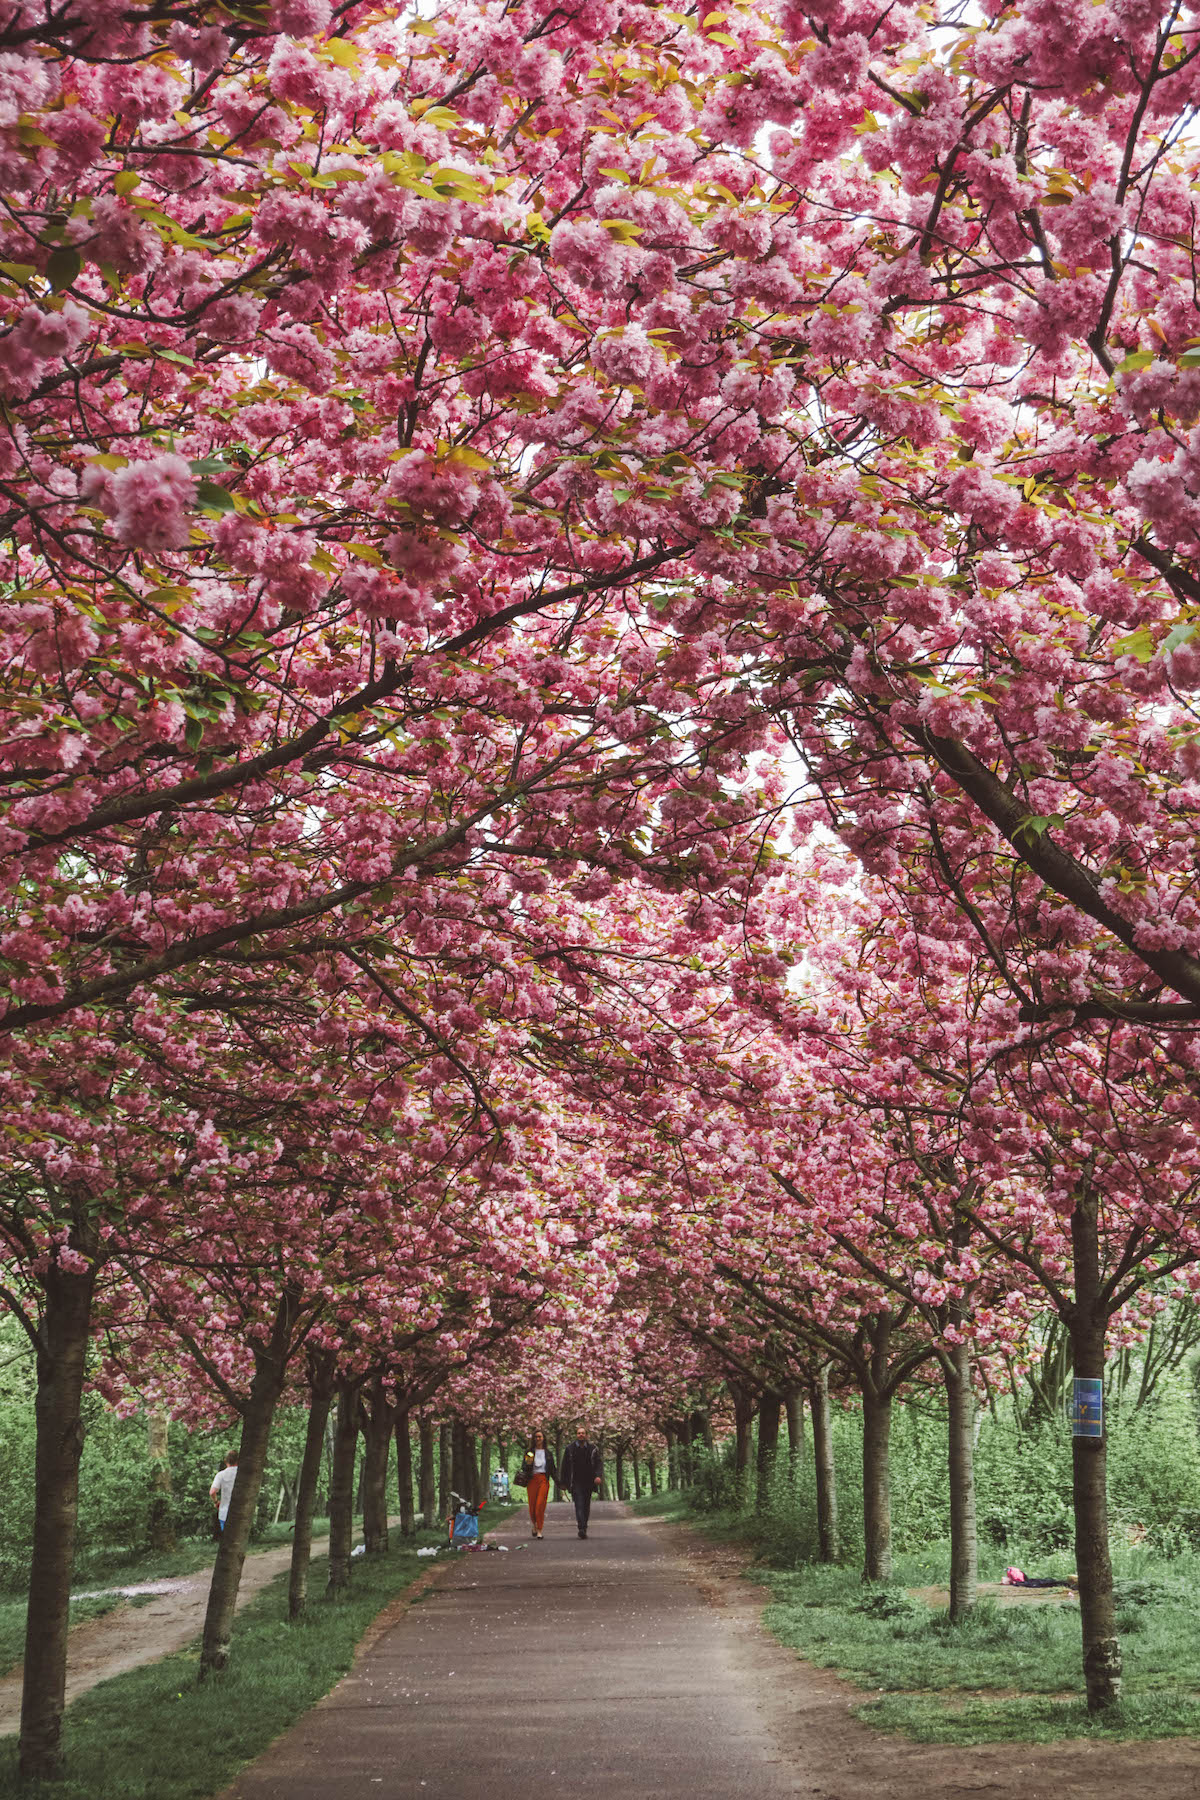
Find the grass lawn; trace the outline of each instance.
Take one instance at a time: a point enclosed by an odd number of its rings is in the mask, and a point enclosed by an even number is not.
[[[1120,1739],[1200,1735],[1200,1557],[1190,1554],[1167,1560],[1139,1550],[1114,1551],[1119,1628],[1125,1664],[1124,1702],[1101,1724],[1089,1719],[1084,1702],[1078,1605],[1000,1605],[985,1597],[966,1621],[956,1626],[907,1590],[945,1581],[949,1546],[932,1546],[918,1556],[898,1556],[894,1584],[864,1587],[856,1569],[810,1565],[796,1569],[753,1568],[752,1575],[770,1591],[763,1621],[776,1637],[814,1665],[835,1670],[875,1695],[856,1711],[867,1723],[926,1742],[969,1744],[1005,1740],[1043,1742],[1075,1736]],[[689,1511],[685,1497],[674,1493],[638,1505],[639,1512],[685,1519],[718,1541],[737,1540],[747,1521]],[[1028,1559],[1041,1572],[1062,1572],[1068,1566],[1062,1557]],[[996,1581],[1001,1571],[985,1558],[984,1577]],[[1021,1564],[1021,1555],[1009,1549],[1004,1559]]]
[[[210,1800],[238,1771],[331,1688],[348,1669],[361,1636],[384,1607],[432,1563],[415,1555],[418,1545],[444,1542],[444,1531],[421,1532],[415,1540],[381,1558],[355,1558],[348,1597],[333,1605],[315,1597],[302,1624],[290,1626],[286,1617],[286,1573],[239,1613],[230,1668],[220,1677],[198,1684],[198,1645],[107,1682],[80,1697],[65,1714],[66,1777],[52,1785],[29,1787],[16,1782],[16,1737],[0,1740],[0,1795],[43,1800]],[[314,1564],[313,1593],[320,1596],[324,1578],[324,1561]],[[508,1513],[488,1506],[487,1525],[497,1526]]]

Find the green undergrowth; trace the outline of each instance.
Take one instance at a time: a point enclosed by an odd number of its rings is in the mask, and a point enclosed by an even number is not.
[[[1200,1556],[1190,1551],[1166,1558],[1139,1548],[1114,1550],[1118,1621],[1126,1672],[1122,1705],[1101,1721],[1089,1719],[1083,1698],[1078,1604],[1001,1603],[984,1596],[966,1621],[951,1626],[947,1612],[911,1591],[946,1583],[950,1547],[943,1541],[895,1558],[895,1581],[885,1586],[863,1585],[857,1567],[770,1567],[749,1518],[730,1512],[699,1512],[679,1493],[638,1504],[636,1511],[687,1520],[715,1542],[741,1541],[754,1561],[751,1573],[770,1592],[763,1622],[781,1642],[818,1667],[835,1670],[875,1696],[856,1709],[858,1717],[880,1729],[902,1732],[917,1741],[966,1745],[991,1741],[1049,1742],[1066,1738],[1148,1739],[1182,1735],[1200,1737]],[[1071,1565],[1065,1553],[1025,1557],[1013,1546],[1002,1555],[1039,1573],[1064,1573]],[[1002,1572],[1000,1555],[985,1551],[981,1576],[997,1582]]]
[[[1119,1712],[1101,1723],[1089,1719],[1083,1701],[1079,1612],[1075,1603],[1003,1605],[984,1597],[965,1621],[951,1626],[946,1610],[932,1608],[902,1586],[864,1587],[852,1570],[818,1568],[799,1571],[757,1571],[772,1596],[763,1620],[774,1635],[814,1665],[833,1669],[881,1695],[858,1710],[867,1722],[923,1741],[966,1744],[994,1740],[1042,1741],[1077,1736],[1140,1738],[1200,1733],[1200,1579],[1190,1557],[1187,1569],[1118,1583],[1119,1619],[1125,1665],[1125,1700]]]
[[[432,1564],[414,1554],[419,1546],[444,1542],[444,1531],[424,1532],[382,1558],[355,1558],[349,1592],[336,1605],[314,1596],[304,1621],[294,1626],[287,1622],[287,1579],[284,1573],[239,1613],[230,1668],[219,1677],[198,1683],[199,1647],[195,1644],[150,1666],[113,1678],[80,1697],[67,1711],[65,1726],[66,1776],[50,1786],[17,1784],[15,1736],[0,1740],[0,1795],[34,1800],[207,1800],[320,1698],[350,1667],[357,1644],[380,1611]],[[326,1575],[323,1558],[313,1563],[311,1593],[320,1597]],[[501,1524],[509,1511],[488,1507],[487,1526]]]
[[[647,1497],[629,1503],[632,1511],[639,1516],[648,1517],[682,1518],[691,1515],[686,1495],[679,1491],[670,1491]]]

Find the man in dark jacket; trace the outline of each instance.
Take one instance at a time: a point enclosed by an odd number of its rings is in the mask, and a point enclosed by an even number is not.
[[[579,1539],[587,1539],[588,1523],[593,1492],[602,1485],[603,1467],[600,1450],[588,1441],[584,1425],[577,1426],[576,1440],[566,1448],[560,1474],[561,1485],[570,1489],[574,1503]]]

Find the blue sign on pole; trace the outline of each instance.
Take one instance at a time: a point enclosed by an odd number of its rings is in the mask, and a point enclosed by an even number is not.
[[[1070,1413],[1072,1436],[1080,1438],[1100,1438],[1103,1434],[1103,1384],[1100,1378],[1074,1378]]]

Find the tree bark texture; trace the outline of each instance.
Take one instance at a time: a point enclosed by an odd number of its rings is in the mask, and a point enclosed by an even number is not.
[[[788,1459],[789,1471],[794,1477],[802,1463],[804,1452],[804,1402],[802,1390],[797,1386],[787,1388],[784,1399],[788,1433]]]
[[[733,1407],[735,1430],[734,1465],[737,1502],[740,1509],[746,1509],[749,1497],[749,1471],[751,1462],[752,1442],[753,1405],[748,1391],[739,1385],[731,1382],[728,1386]]]
[[[863,1417],[863,1440],[862,1463],[864,1524],[864,1581],[886,1582],[891,1579],[890,1436],[892,1402],[890,1393],[881,1396],[872,1383],[867,1382],[862,1389]]]
[[[679,1447],[681,1485],[690,1486],[694,1483],[693,1432],[693,1422],[689,1415],[682,1420],[677,1435]]]
[[[782,1407],[781,1399],[778,1393],[768,1389],[761,1397],[758,1410],[757,1480],[756,1487],[756,1510],[761,1513],[767,1509],[770,1500],[771,1486],[776,1464]]]
[[[406,1410],[398,1413],[395,1424],[395,1434],[397,1458],[397,1478],[401,1535],[406,1538],[414,1537],[416,1528],[413,1491],[413,1464],[410,1415]]]
[[[333,1358],[329,1356],[310,1366],[310,1406],[300,1473],[297,1487],[288,1598],[289,1620],[299,1620],[306,1612],[311,1552],[313,1518],[325,1444],[326,1429],[332,1402],[333,1388]]]
[[[657,1496],[659,1489],[658,1459],[655,1453],[652,1451],[647,1454],[647,1462],[651,1496]]]
[[[623,1501],[625,1497],[625,1467],[624,1448],[622,1444],[618,1443],[615,1454],[615,1496],[618,1501]]]
[[[271,1428],[286,1374],[288,1341],[292,1322],[292,1304],[286,1297],[277,1311],[275,1326],[268,1344],[254,1349],[255,1372],[243,1410],[237,1475],[212,1574],[202,1640],[200,1679],[221,1672],[228,1664],[239,1586],[265,1468]]]
[[[365,1550],[368,1555],[387,1554],[389,1547],[388,1507],[388,1478],[395,1409],[380,1380],[372,1385],[367,1406],[362,1410],[361,1421],[364,1444],[363,1473],[363,1529]]]
[[[358,1381],[338,1383],[333,1462],[329,1492],[329,1536],[327,1598],[340,1597],[349,1584],[354,1520],[354,1482],[359,1430],[358,1407]]]
[[[968,1343],[952,1346],[945,1375],[947,1397],[950,1522],[950,1621],[956,1623],[965,1618],[976,1602],[978,1563],[974,1461],[975,1404],[972,1377],[972,1360]]]
[[[452,1427],[447,1422],[439,1426],[438,1437],[438,1517],[445,1520],[450,1514],[450,1494],[452,1486]]]
[[[173,1553],[177,1547],[172,1500],[172,1485],[169,1454],[169,1420],[166,1412],[156,1407],[148,1417],[148,1454],[151,1466],[151,1489],[148,1513],[148,1535],[150,1547],[154,1552]]]
[[[79,1466],[83,1444],[81,1405],[96,1268],[90,1261],[86,1272],[74,1273],[52,1266],[43,1278],[44,1304],[37,1354],[35,1506],[27,1617],[18,1767],[24,1780],[51,1779],[62,1773],[61,1733],[65,1694],[69,1600],[78,1510]]]
[[[1074,1437],[1072,1441],[1076,1566],[1078,1572],[1084,1670],[1088,1711],[1096,1715],[1119,1704],[1122,1684],[1122,1658],[1116,1627],[1107,1509],[1107,1423],[1104,1419],[1101,1437]],[[1078,1200],[1071,1218],[1075,1281],[1075,1299],[1070,1322],[1075,1377],[1104,1380],[1107,1318],[1101,1293],[1098,1197],[1089,1191]]]
[[[451,1443],[451,1485],[452,1491],[468,1499],[472,1498],[469,1490],[470,1486],[467,1452],[467,1430],[461,1421],[456,1420],[453,1425]]]
[[[564,1433],[562,1425],[558,1423],[554,1430],[553,1438],[556,1470],[561,1469],[564,1452]],[[560,1503],[563,1497],[562,1483],[556,1480],[553,1486],[553,1500]]]
[[[828,1564],[836,1563],[840,1554],[836,1478],[827,1367],[822,1367],[810,1390],[810,1403],[812,1415],[819,1561]]]
[[[437,1519],[435,1429],[433,1421],[423,1416],[419,1422],[419,1505],[425,1529],[433,1529]]]

